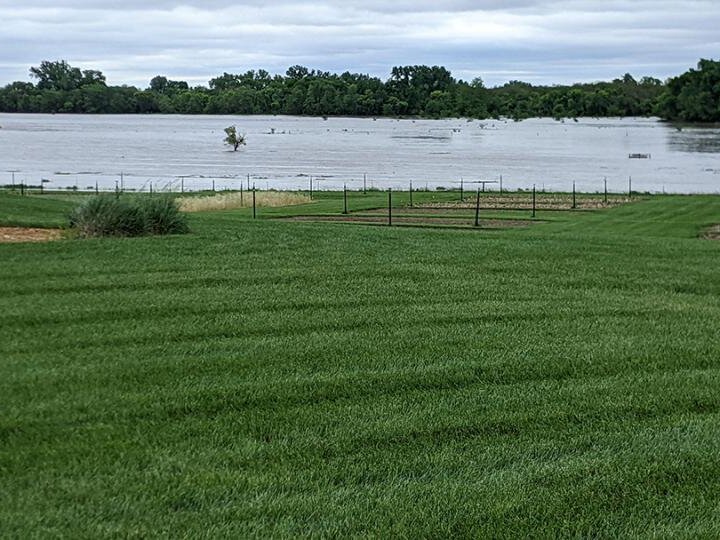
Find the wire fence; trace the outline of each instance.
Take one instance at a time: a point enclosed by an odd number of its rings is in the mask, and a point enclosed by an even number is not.
[[[385,176],[362,174],[345,176],[341,175],[299,173],[282,177],[273,177],[260,173],[229,176],[180,175],[172,176],[151,176],[120,173],[115,176],[82,174],[72,175],[41,175],[16,170],[7,172],[5,182],[0,181],[0,189],[30,193],[59,192],[108,193],[113,192],[181,194],[185,193],[235,191],[256,189],[261,190],[318,192],[323,191],[384,191],[391,189],[398,191],[474,191],[479,188],[483,192],[530,192],[533,188],[540,193],[566,193],[623,194],[642,193],[653,194],[676,193],[720,193],[720,184],[715,190],[684,183],[684,190],[675,185],[667,190],[665,184],[658,185],[646,180],[639,181],[630,176],[622,178],[602,176],[594,180],[532,182],[521,178],[507,178],[500,174],[493,178],[474,178],[422,179],[399,179],[390,174]]]
[[[210,189],[199,188],[192,177],[177,177],[167,181],[148,179],[137,187],[126,185],[124,175],[116,180],[114,186],[101,188],[99,181],[81,190],[75,186],[67,186],[60,190],[50,190],[45,187],[49,182],[43,182],[33,185],[22,182],[6,185],[5,188],[27,196],[34,196],[65,191],[87,193],[143,194],[169,193],[178,195],[187,194],[181,201],[180,207],[185,211],[218,210],[252,208],[252,218],[258,218],[258,209],[270,206],[289,206],[320,200],[326,203],[322,208],[321,219],[357,221],[391,225],[395,223],[485,227],[492,226],[486,215],[489,209],[496,218],[522,220],[535,219],[539,211],[590,210],[625,204],[641,194],[633,191],[632,178],[628,179],[627,191],[611,192],[607,179],[603,179],[595,192],[581,192],[573,182],[566,191],[545,191],[534,184],[526,188],[506,188],[501,177],[497,180],[464,180],[436,183],[433,188],[423,182],[411,181],[389,185],[374,181],[369,182],[367,177],[345,179],[340,190],[322,178],[307,176],[305,189],[275,189],[267,178],[247,174],[244,178],[222,179],[233,183],[224,183],[209,178]],[[306,217],[295,211],[293,218],[319,219],[317,212],[310,211]],[[265,181],[265,189],[258,187],[259,180]],[[499,226],[506,227],[510,221],[503,221]]]

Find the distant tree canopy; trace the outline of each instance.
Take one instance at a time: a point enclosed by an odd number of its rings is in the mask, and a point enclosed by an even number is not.
[[[78,68],[71,67],[64,61],[59,61],[53,62],[47,61],[43,61],[39,67],[30,67],[30,73],[31,77],[38,79],[37,89],[44,90],[71,91],[86,86],[96,84],[105,86],[105,78],[100,71],[90,70],[86,70],[82,71]]]
[[[719,121],[720,70],[718,61],[701,60],[697,68],[664,83],[648,76],[637,80],[628,74],[612,81],[560,86],[536,86],[520,81],[511,81],[501,87],[487,88],[479,76],[470,82],[456,80],[445,67],[418,65],[393,67],[387,81],[367,75],[345,72],[338,75],[297,65],[289,67],[284,75],[271,75],[265,70],[252,70],[242,74],[225,73],[210,80],[207,86],[190,87],[187,82],[171,80],[161,75],[152,78],[146,90],[130,86],[108,86],[104,75],[100,71],[75,68],[62,60],[41,62],[40,66],[30,68],[30,76],[38,82],[13,82],[0,89],[0,112],[80,113],[271,114],[327,116],[334,115],[361,116],[399,116],[491,118],[568,117],[646,116],[657,114],[665,118],[693,121]]]
[[[666,86],[666,90],[659,99],[658,112],[666,119],[695,122],[720,122],[720,62],[702,59],[698,62],[697,69],[691,69],[679,76],[670,79]]]

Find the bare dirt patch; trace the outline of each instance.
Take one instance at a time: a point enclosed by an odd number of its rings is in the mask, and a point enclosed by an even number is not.
[[[21,227],[0,227],[0,243],[35,242],[45,242],[59,239],[62,235],[62,231],[57,229],[27,228]]]
[[[422,216],[393,216],[391,223],[401,225],[429,225],[441,227],[458,227],[467,228],[474,227],[474,218],[457,218]],[[387,216],[351,215],[323,216],[297,216],[284,219],[291,221],[318,222],[343,222],[363,224],[369,224],[388,225]],[[522,220],[480,219],[480,228],[489,229],[499,229],[525,227],[540,223],[540,221]]]
[[[720,224],[711,227],[704,232],[703,238],[711,240],[720,240]]]

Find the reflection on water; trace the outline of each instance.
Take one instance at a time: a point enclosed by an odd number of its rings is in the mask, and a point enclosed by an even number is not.
[[[720,126],[698,128],[680,125],[677,125],[670,131],[668,144],[671,150],[683,152],[714,153],[720,153]]]
[[[255,183],[259,188],[306,189],[313,178],[313,189],[370,188],[408,188],[410,181],[416,188],[459,187],[461,181],[470,190],[484,181],[489,189],[531,189],[534,183],[539,189],[571,191],[574,182],[580,191],[603,191],[605,179],[610,191],[626,191],[631,182],[634,190],[656,192],[720,192],[720,126],[675,126],[652,119],[636,118],[614,119],[581,118],[578,122],[560,122],[549,119],[534,119],[518,122],[499,120],[484,121],[399,119],[319,118],[276,116],[88,115],[0,115],[0,185],[15,181],[55,188],[67,187],[113,189],[117,183],[128,189],[235,189]],[[235,124],[249,143],[236,153],[222,144],[224,127]],[[650,159],[629,159],[632,154],[649,155]]]

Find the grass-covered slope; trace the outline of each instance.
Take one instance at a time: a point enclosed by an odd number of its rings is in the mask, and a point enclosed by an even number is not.
[[[485,232],[248,220],[248,210],[191,216],[192,235],[166,238],[104,239],[0,246],[0,522],[6,536],[405,536],[409,537],[634,536],[717,537],[720,533],[720,331],[719,243],[695,238],[702,227],[720,216],[720,200],[710,197],[661,197],[601,213],[577,214],[523,230]]]
[[[18,193],[0,190],[0,226],[27,227],[36,227],[51,228],[68,226],[68,216],[72,210],[79,202],[81,196],[22,196]]]

